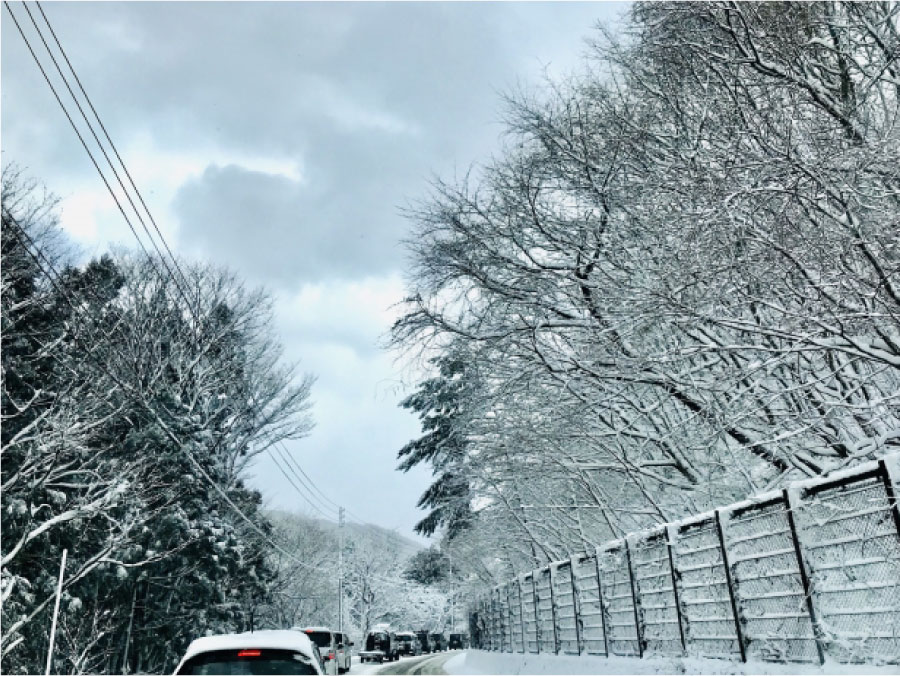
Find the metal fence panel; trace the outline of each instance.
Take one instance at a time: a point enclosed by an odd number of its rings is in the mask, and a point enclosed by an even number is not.
[[[504,652],[513,652],[513,643],[515,630],[511,594],[511,588],[514,583],[507,583],[500,588],[500,592],[504,608],[504,625],[505,629],[504,636]]]
[[[534,572],[525,575],[522,579],[522,607],[524,615],[526,650],[531,653],[538,653],[540,644],[539,627],[537,620],[537,614],[534,590]]]
[[[498,589],[502,618],[502,651],[511,653],[512,627],[510,620],[510,608],[508,588],[508,584],[502,586]]]
[[[628,567],[624,545],[620,544],[607,549],[597,551],[600,566],[602,593],[606,606],[606,626],[609,649],[612,654],[624,656],[640,656],[641,652],[635,619],[635,609],[633,601],[631,580]]]
[[[554,598],[557,616],[557,637],[559,644],[559,651],[568,654],[579,654],[578,632],[574,589],[572,584],[571,559],[554,566],[552,578]]]
[[[713,516],[679,527],[677,537],[673,543],[673,555],[679,580],[681,609],[688,652],[699,656],[731,658],[741,656],[717,527]]]
[[[682,649],[678,612],[670,563],[666,533],[662,531],[640,539],[631,540],[632,568],[639,599],[639,615],[642,619],[642,627],[645,650],[652,653],[667,655],[681,654]]]
[[[816,617],[827,651],[832,657],[845,662],[871,660],[872,656],[887,661],[900,661],[900,535],[890,509],[884,478],[880,469],[845,481],[822,485],[804,491],[795,503],[794,511],[795,521],[805,558],[816,605]]]
[[[604,623],[597,570],[596,555],[575,557],[572,562],[580,613],[583,646],[586,653],[597,655],[606,655],[606,644],[604,632]]]
[[[483,649],[490,650],[490,629],[486,598],[482,597],[478,603],[478,622],[481,645]]]
[[[784,500],[779,498],[747,507],[727,517],[723,523],[737,601],[741,609],[748,658],[786,662],[818,662],[818,650],[809,614]]]
[[[494,593],[495,599],[495,615],[496,641],[495,650],[504,651],[505,647],[507,618],[507,612],[505,598],[501,592],[501,588],[497,588]]]
[[[539,652],[555,652],[555,630],[550,568],[546,567],[535,573],[535,580],[537,612],[539,627]]]

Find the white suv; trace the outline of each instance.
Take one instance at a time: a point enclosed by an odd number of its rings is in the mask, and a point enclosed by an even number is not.
[[[218,674],[270,674],[279,673],[305,675],[322,675],[317,648],[308,637],[291,630],[267,630],[261,631],[203,637],[193,640],[174,673],[195,675]]]
[[[343,633],[335,633],[338,642],[337,649],[337,663],[339,673],[346,673],[350,671],[352,660],[352,651],[351,649],[354,644],[350,639],[348,635]]]
[[[349,645],[340,639],[343,635],[323,626],[313,627],[294,628],[306,634],[309,638],[318,648],[322,656],[324,673],[331,675],[342,674],[350,670],[350,656]]]

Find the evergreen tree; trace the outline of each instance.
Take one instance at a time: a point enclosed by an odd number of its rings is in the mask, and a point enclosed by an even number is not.
[[[404,446],[398,453],[399,468],[405,472],[422,463],[429,463],[436,478],[418,501],[418,506],[431,511],[415,525],[416,532],[430,536],[439,528],[445,526],[450,539],[469,527],[471,521],[469,480],[465,470],[467,445],[462,430],[461,420],[466,414],[463,405],[464,393],[467,387],[465,365],[461,357],[449,356],[438,358],[432,362],[438,369],[438,375],[421,383],[418,390],[401,402],[401,406],[418,414],[424,434]]]

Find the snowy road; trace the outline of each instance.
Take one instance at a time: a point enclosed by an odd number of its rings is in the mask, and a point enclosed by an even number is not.
[[[435,655],[426,655],[415,657],[403,657],[398,662],[389,664],[367,663],[360,663],[358,657],[354,656],[350,672],[351,676],[358,674],[442,674],[446,673],[441,667],[450,657],[460,654],[458,650]]]
[[[441,668],[447,660],[456,655],[459,651],[454,651],[435,655],[428,655],[402,660],[397,663],[384,668],[376,672],[379,674],[443,674],[446,672]]]

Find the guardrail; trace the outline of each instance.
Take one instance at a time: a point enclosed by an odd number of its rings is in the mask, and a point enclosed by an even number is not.
[[[900,453],[821,478],[794,482],[788,488],[606,543],[589,552],[539,568],[497,587],[475,601],[468,611],[473,646],[496,651],[610,656],[687,655],[741,660],[824,663],[827,657],[844,663],[900,663]]]

